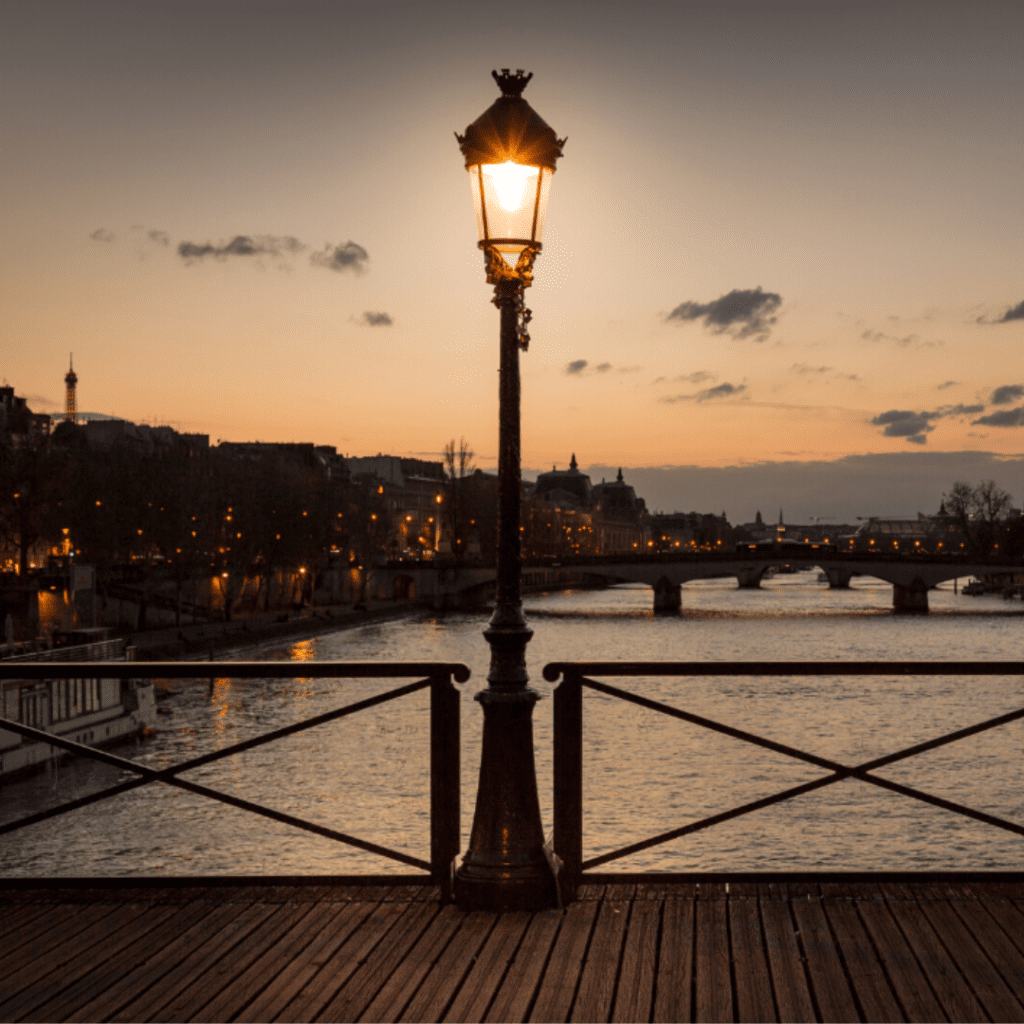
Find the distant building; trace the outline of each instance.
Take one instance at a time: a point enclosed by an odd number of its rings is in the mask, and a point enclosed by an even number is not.
[[[391,529],[387,547],[389,558],[432,556],[436,553],[450,554],[450,543],[442,535],[442,508],[446,486],[443,462],[381,455],[371,457],[346,458],[346,464],[352,479],[376,480],[384,490],[391,518]]]
[[[560,471],[553,466],[551,471],[539,475],[533,493],[533,497],[557,504],[561,506],[587,509],[593,505],[592,486],[589,476],[579,470],[574,452],[571,457],[569,469]]]
[[[580,471],[574,452],[567,470],[553,469],[539,475],[532,492],[523,505],[523,553],[528,557],[556,557],[560,555],[612,554],[647,550],[651,544],[650,518],[644,502],[624,480],[620,469],[615,482],[593,485],[588,475]]]
[[[0,387],[0,432],[15,446],[32,443],[49,435],[51,426],[51,418],[49,414],[35,413],[28,407],[26,399],[15,395],[12,386]]]
[[[854,531],[842,540],[844,545],[855,550],[873,550],[881,552],[904,551],[919,549],[927,551],[960,550],[966,541],[961,524],[947,513],[943,501],[937,514],[929,515],[918,512],[916,518],[902,518],[875,516],[869,517]]]
[[[180,444],[196,450],[209,448],[209,436],[204,434],[180,434],[171,427],[142,425],[121,419],[91,419],[77,427],[82,430],[89,446],[95,449],[104,450],[121,445],[142,454],[149,455],[161,450],[165,450]]]
[[[256,461],[268,455],[276,455],[297,466],[323,469],[329,478],[338,476],[347,479],[347,469],[344,458],[338,455],[336,447],[327,445],[317,445],[311,442],[236,442],[220,441],[217,446],[217,451],[234,459]]]
[[[733,539],[733,529],[724,512],[720,515],[693,511],[687,513],[655,514],[651,520],[652,546],[655,550],[665,551],[678,550],[686,547],[702,549],[731,546]]]

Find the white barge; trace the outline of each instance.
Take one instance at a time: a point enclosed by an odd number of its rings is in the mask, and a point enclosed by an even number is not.
[[[103,746],[155,728],[157,716],[153,685],[149,680],[106,678],[68,678],[60,676],[60,662],[88,662],[133,661],[134,648],[126,646],[126,640],[106,637],[83,643],[108,631],[82,630],[68,634],[69,645],[1,658],[0,667],[10,670],[20,662],[54,662],[54,677],[42,680],[10,678],[9,670],[0,681],[0,716],[86,745]],[[41,765],[50,759],[66,756],[66,752],[42,742],[24,739],[18,734],[0,727],[0,779]]]

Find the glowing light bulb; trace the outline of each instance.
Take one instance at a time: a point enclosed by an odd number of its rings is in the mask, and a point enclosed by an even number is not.
[[[500,205],[508,212],[515,212],[522,204],[529,178],[537,176],[538,168],[517,164],[511,161],[500,164],[482,165],[482,172],[490,177],[496,191]]]

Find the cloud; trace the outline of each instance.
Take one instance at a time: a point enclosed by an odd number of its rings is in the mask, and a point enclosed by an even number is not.
[[[707,371],[695,371],[689,374],[676,376],[673,380],[685,382],[697,385],[715,379],[715,375]]]
[[[938,384],[936,390],[942,390],[946,389],[950,387],[957,386],[959,382],[951,380]]]
[[[972,421],[972,425],[981,425],[1001,427],[1009,427],[1024,426],[1024,405],[1010,410],[1001,410]]]
[[[832,371],[834,368],[830,366],[824,366],[812,367],[805,363],[795,363],[790,370],[803,375],[810,374],[824,374]]]
[[[103,228],[98,228],[89,235],[91,240],[108,243],[113,241],[115,237],[113,233],[107,229]]]
[[[156,244],[167,246],[170,244],[170,238],[166,232],[154,229],[147,232],[147,237]]]
[[[669,404],[685,401],[695,401],[700,403],[705,401],[736,396],[746,392],[746,385],[734,385],[725,381],[722,384],[702,390],[692,395],[663,396],[659,401]]]
[[[357,322],[366,326],[374,327],[387,326],[393,325],[393,319],[387,312],[379,312],[365,311],[357,321]]]
[[[937,410],[935,415],[941,417],[949,417],[970,415],[974,415],[983,411],[985,405],[981,404],[964,405],[963,403],[952,406],[944,406]]]
[[[740,385],[737,386],[727,382],[704,390],[697,394],[696,399],[699,403],[707,400],[734,396],[746,391],[746,385]]]
[[[778,293],[765,292],[759,287],[755,289],[734,290],[708,303],[688,301],[677,306],[667,317],[668,321],[676,320],[682,322],[703,320],[705,328],[717,334],[727,333],[735,339],[752,338],[760,343],[766,340],[777,320],[777,313],[783,301]]]
[[[856,516],[883,515],[914,518],[917,512],[936,512],[942,495],[955,480],[975,481],[994,479],[999,486],[1013,493],[1019,507],[1024,459],[977,451],[937,451],[911,444],[898,451],[849,456],[827,461],[806,452],[791,460],[757,461],[718,467],[679,465],[636,467],[622,466],[624,476],[652,510],[715,512],[726,510],[732,524],[752,521],[758,508],[764,516],[770,508],[776,516],[781,504],[787,522],[808,523],[812,516],[834,515],[835,521],[856,528]],[[580,466],[594,479],[615,479],[616,464]],[[538,470],[551,469],[549,463]]]
[[[933,421],[945,418],[975,415],[983,410],[984,405],[968,405],[958,404],[951,406],[944,406],[932,411],[917,412],[906,410],[890,410],[876,416],[869,421],[872,425],[884,427],[883,435],[890,437],[903,437],[914,444],[926,444],[926,434],[935,429]]]
[[[1021,301],[1019,304],[1007,310],[999,322],[1007,322],[1024,319],[1024,301]]]
[[[998,387],[994,390],[989,400],[992,404],[999,405],[1008,405],[1024,397],[1024,385],[1016,384]]]
[[[361,246],[351,240],[344,244],[332,247],[329,243],[322,252],[316,252],[311,255],[310,261],[313,265],[338,272],[351,271],[358,274],[364,270],[369,257],[367,251]]]
[[[208,243],[200,244],[186,241],[180,242],[177,249],[178,255],[188,263],[210,257],[223,261],[230,257],[245,257],[262,256],[283,257],[303,251],[308,247],[292,236],[252,236],[238,235],[226,243],[215,245]]]
[[[926,443],[926,434],[936,429],[930,424],[930,413],[917,413],[910,411],[890,410],[873,418],[870,422],[877,426],[884,426],[883,435],[890,437],[903,437],[913,443],[922,445]]]
[[[568,375],[588,375],[592,373],[604,374],[616,369],[621,373],[628,373],[640,371],[640,366],[615,367],[609,362],[603,362],[592,366],[586,359],[576,359],[565,365],[564,372]]]
[[[1022,320],[1024,320],[1024,301],[1021,302],[1005,311],[1003,315],[994,319],[985,314],[979,315],[976,319],[975,323],[987,325],[1012,322]]]
[[[912,347],[916,349],[941,347],[944,343],[940,341],[924,341],[915,333],[900,337],[882,332],[865,329],[861,335],[861,339],[876,343],[890,343],[898,347],[905,348]]]

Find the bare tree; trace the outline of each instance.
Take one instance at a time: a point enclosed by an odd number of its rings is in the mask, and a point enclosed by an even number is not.
[[[472,475],[474,453],[468,446],[464,437],[460,437],[458,448],[453,438],[444,448],[445,497],[442,519],[450,537],[452,554],[456,562],[460,561],[467,549],[470,538],[471,502],[466,479]]]
[[[1012,497],[992,480],[986,480],[974,487],[961,481],[955,482],[949,493],[943,497],[947,513],[957,522],[973,554],[981,556],[988,553],[997,544],[1011,506]]]

